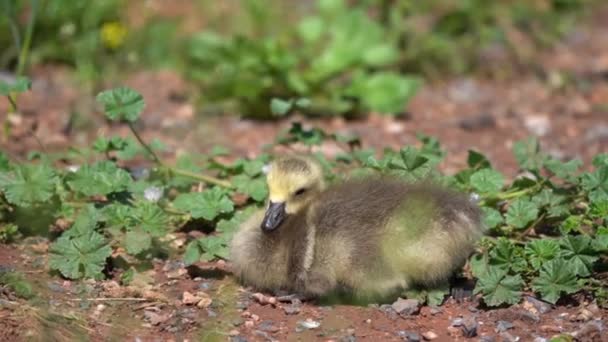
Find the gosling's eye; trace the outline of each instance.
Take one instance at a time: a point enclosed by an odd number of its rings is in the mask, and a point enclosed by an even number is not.
[[[301,188],[297,190],[294,194],[295,196],[299,196],[305,193],[306,191],[306,189],[305,188]]]

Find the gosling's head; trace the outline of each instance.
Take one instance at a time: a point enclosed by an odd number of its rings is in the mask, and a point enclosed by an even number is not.
[[[279,227],[286,217],[297,212],[314,198],[315,194],[319,193],[324,188],[323,174],[321,166],[315,161],[308,157],[300,156],[288,156],[278,158],[269,165],[269,169],[267,175],[267,182],[269,190],[269,202],[267,210],[261,226],[262,230],[268,232],[272,231]]]

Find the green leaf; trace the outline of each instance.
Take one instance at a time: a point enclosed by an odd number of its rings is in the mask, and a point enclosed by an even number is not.
[[[251,179],[251,178],[245,175],[239,175],[232,178],[232,183],[236,188],[240,192],[246,194],[251,197],[254,201],[260,202],[264,201],[268,194],[267,184],[266,181],[262,178]]]
[[[105,240],[102,235],[94,231],[90,231],[81,235],[71,234],[64,234],[54,243],[50,247],[50,253],[49,266],[53,269],[60,271],[62,275],[70,279],[92,278],[99,279],[103,278],[102,270],[104,269],[106,260],[111,254],[112,250]]]
[[[602,201],[598,201],[591,203],[589,213],[592,218],[601,219],[608,219],[608,200],[600,200]]]
[[[96,98],[99,103],[103,104],[107,118],[113,121],[124,121],[134,122],[138,119],[145,105],[144,99],[139,93],[132,89],[127,87],[119,87],[99,93]]]
[[[164,210],[155,203],[144,201],[138,203],[138,204],[130,213],[132,216],[133,224],[138,226],[145,232],[149,233],[155,237],[159,237],[163,236],[167,233],[167,229],[170,225],[170,220]]]
[[[589,192],[589,197],[592,202],[608,200],[608,166],[603,166],[591,173],[586,173],[582,174],[581,179],[581,184],[583,189]]]
[[[371,66],[383,66],[394,62],[399,56],[399,52],[395,46],[391,44],[384,43],[369,47],[369,49],[366,49],[363,53],[362,59],[365,64]]]
[[[541,239],[537,240],[533,240],[526,244],[525,249],[525,253],[530,263],[534,268],[534,269],[539,270],[542,264],[549,261],[554,259],[558,254],[560,249],[557,241],[548,239]]]
[[[136,255],[150,248],[152,241],[150,234],[147,233],[140,230],[134,230],[128,231],[125,235],[125,247],[128,253],[132,255]]]
[[[546,168],[559,178],[570,181],[575,181],[577,177],[576,173],[582,164],[582,160],[574,159],[564,163],[556,159],[548,158],[550,159],[545,160],[544,164]]]
[[[513,146],[513,152],[519,165],[523,169],[528,170],[535,171],[539,170],[542,165],[545,158],[540,152],[540,146],[537,139],[533,137],[531,137],[526,140],[516,142]]]
[[[504,179],[502,175],[498,172],[494,170],[485,168],[487,169],[482,169],[474,173],[470,178],[470,183],[473,188],[480,193],[493,193],[497,192],[501,190],[504,184]]]
[[[577,282],[576,275],[565,261],[561,259],[554,259],[544,263],[541,267],[540,275],[532,280],[532,288],[541,294],[543,300],[555,304],[560,297],[562,293],[570,294],[579,290],[580,288]]]
[[[7,96],[13,93],[22,93],[27,91],[31,89],[32,82],[26,77],[17,77],[15,81],[11,83],[5,82],[7,81],[0,80],[0,95]]]
[[[364,106],[371,110],[382,113],[395,114],[404,111],[406,105],[410,98],[414,95],[420,84],[417,79],[404,77],[394,73],[384,72],[377,72],[372,74],[363,76],[354,82],[350,91],[353,95],[360,98]]]
[[[53,195],[55,191],[55,185],[57,177],[54,170],[49,166],[45,164],[29,164],[17,166],[13,171],[4,172],[0,172],[0,188],[9,202],[18,206],[29,206],[36,203],[40,203],[48,201]]]
[[[520,301],[524,282],[520,275],[509,276],[506,271],[498,268],[493,267],[488,269],[488,271],[479,278],[475,288],[475,293],[481,293],[486,304],[490,306],[498,306],[502,304],[515,304]]]
[[[0,152],[0,172],[10,171],[10,162],[6,154],[1,151]]]
[[[276,98],[273,98],[271,101],[270,107],[272,114],[276,115],[277,116],[283,116],[289,113],[289,112],[293,107],[293,100],[284,100]]]
[[[504,221],[503,217],[499,211],[495,209],[487,207],[481,207],[481,208],[483,215],[483,220],[484,224],[487,228],[492,229],[497,227],[503,223]]]
[[[205,192],[180,194],[173,203],[175,208],[190,213],[193,218],[203,218],[207,220],[212,220],[222,213],[229,213],[234,210],[234,206],[232,202],[221,189],[214,187],[214,188],[204,191]]]
[[[68,185],[74,190],[81,193],[86,196],[105,195],[126,190],[132,181],[130,174],[126,171],[117,167],[113,162],[107,161],[103,161],[90,165],[83,165],[74,173],[68,176]]]
[[[397,174],[405,178],[410,181],[415,181],[420,180],[428,176],[433,169],[434,165],[426,156],[421,155],[417,149],[411,146],[406,147],[401,149],[398,156],[387,159],[390,161],[388,165],[392,170],[396,170]],[[371,161],[376,161],[372,157]],[[381,162],[378,166],[382,166]]]
[[[598,260],[598,255],[597,257],[591,245],[592,239],[586,235],[579,235],[577,236],[570,236],[560,239],[561,255],[567,262],[570,268],[575,275],[585,277],[590,275],[591,273],[593,263]]]
[[[225,238],[216,236],[208,236],[198,240],[200,246],[204,252],[201,256],[201,259],[205,261],[210,261],[217,258],[228,259],[229,255],[229,250],[227,246],[227,241]]]
[[[201,251],[198,240],[193,240],[188,244],[184,253],[183,259],[184,265],[189,266],[199,261],[201,257]]]
[[[527,269],[527,263],[523,255],[523,249],[504,237],[502,237],[497,240],[495,247],[489,252],[489,258],[488,263],[490,267],[502,269],[506,271],[510,270],[519,273]]]
[[[512,202],[509,206],[506,215],[506,223],[516,228],[525,228],[527,225],[538,217],[539,211],[536,205],[531,201],[527,199],[523,199],[519,198]]]
[[[491,168],[491,164],[490,162],[485,155],[473,150],[469,150],[468,153],[467,162],[468,166],[472,169],[476,169]]]

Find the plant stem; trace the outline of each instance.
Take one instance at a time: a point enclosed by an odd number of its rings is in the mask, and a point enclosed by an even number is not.
[[[212,184],[228,188],[232,188],[233,187],[231,183],[227,181],[219,179],[214,177],[196,173],[185,170],[178,169],[170,167],[168,167],[169,171],[174,174],[195,179],[203,181]]]
[[[132,122],[128,122],[128,126],[133,134],[136,138],[140,144],[152,157],[154,161],[157,165],[162,167],[165,166],[164,164],[156,154],[148,145],[139,134],[135,128]]]
[[[219,179],[214,177],[179,169],[166,165],[142,138],[134,127],[133,123],[129,122],[128,126],[133,134],[136,138],[142,147],[151,155],[155,163],[160,167],[167,169],[170,173],[203,181],[204,182],[229,188],[232,188],[232,184],[230,182]]]
[[[8,100],[10,104],[10,106],[9,113],[13,113],[17,112],[17,105],[15,100],[13,96],[13,94],[8,94],[10,95],[7,95]]]
[[[35,25],[36,15],[38,8],[38,0],[31,0],[31,12],[26,31],[23,44],[22,44],[17,66],[16,75],[19,76],[23,74],[28,57],[32,39],[34,27]]]

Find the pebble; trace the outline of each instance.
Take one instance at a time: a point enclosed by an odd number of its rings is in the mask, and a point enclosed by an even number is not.
[[[255,293],[250,296],[261,305],[265,305],[269,304],[274,306],[278,303],[276,297],[267,296],[261,293]]]
[[[438,338],[438,336],[435,332],[431,331],[426,331],[428,332],[422,333],[422,336],[424,339],[429,341]]]
[[[416,314],[420,311],[420,302],[415,299],[404,299],[400,298],[390,306],[399,314],[403,316],[407,316],[411,315]]]
[[[453,319],[451,323],[451,326],[458,327],[462,326],[464,323],[464,319],[460,317]]]
[[[509,322],[510,321],[499,320],[496,325],[496,332],[503,332],[508,330],[514,328],[514,327],[513,323]]]
[[[544,314],[548,312],[552,310],[552,305],[548,303],[535,298],[530,296],[526,296],[525,299],[523,306],[530,311],[535,311],[530,309],[534,308],[537,311],[533,313]]]
[[[507,332],[503,332],[501,333],[500,334],[501,339],[502,338],[504,342],[517,342],[521,339],[520,338],[519,336],[514,336]]]
[[[283,307],[284,312],[288,315],[295,315],[301,312],[301,305],[295,304],[296,303],[289,305]]]
[[[229,336],[236,336],[240,334],[240,332],[238,330],[234,329],[232,331],[231,329],[228,333]]]
[[[259,316],[256,314],[251,314],[250,318],[254,320],[252,321],[256,321],[256,322],[260,320]]]
[[[305,319],[307,320],[297,322],[296,332],[300,332],[306,330],[310,330],[319,328],[321,324],[318,322],[311,319]]]
[[[461,327],[464,336],[469,338],[477,336],[477,330],[479,325],[475,318],[476,317],[467,317],[469,318],[465,318]]]
[[[542,331],[545,332],[554,333],[558,333],[562,332],[563,328],[561,326],[551,325],[542,325],[538,328]]]
[[[602,337],[602,330],[604,330],[601,321],[592,321],[585,324],[578,330],[570,334],[578,341],[600,341]]]
[[[274,323],[274,322],[267,320],[263,321],[258,325],[259,330],[270,332],[272,333],[276,332],[280,330]]]
[[[417,342],[421,341],[421,338],[419,334],[415,332],[405,331],[406,330],[402,330],[397,332],[397,335],[405,341],[412,342]]]
[[[544,115],[526,115],[524,118],[524,124],[527,129],[533,134],[540,137],[545,136],[549,132],[551,128],[551,124],[548,116]]]
[[[256,329],[253,333],[258,336],[259,336],[263,338],[267,341],[277,341],[273,338],[267,333],[263,331],[257,330]]]
[[[479,342],[496,342],[496,337],[487,335],[488,336],[484,336],[480,337],[480,338]]]
[[[232,325],[237,327],[243,324],[244,322],[245,321],[241,318],[236,318],[232,320],[231,319],[231,323]]]
[[[534,342],[547,342],[548,340],[548,339],[541,337],[535,337],[533,341]]]
[[[482,113],[471,117],[467,117],[459,120],[458,125],[460,128],[466,131],[474,131],[482,129],[490,128],[494,128],[496,125],[496,121],[494,117],[490,114],[486,113]]]
[[[248,341],[245,337],[238,335],[237,336],[233,336],[230,338],[230,342],[248,342]]]
[[[252,328],[254,326],[254,322],[250,320],[246,320],[248,321],[245,321],[244,326],[247,328]]]
[[[430,311],[430,314],[434,316],[435,315],[442,313],[444,311],[439,307],[437,307],[433,306],[432,308],[431,306],[429,313]]]

